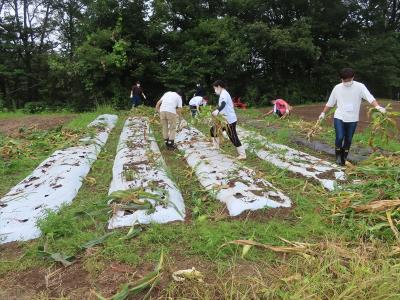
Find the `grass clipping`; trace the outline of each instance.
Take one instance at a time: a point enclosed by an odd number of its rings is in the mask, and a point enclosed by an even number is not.
[[[147,215],[155,212],[157,206],[161,205],[162,207],[172,206],[178,213],[183,218],[182,214],[173,202],[168,199],[168,192],[162,189],[155,188],[154,192],[150,192],[146,191],[142,188],[137,188],[133,189],[114,191],[108,197],[108,204],[111,204],[113,208],[113,213],[119,210],[135,211],[138,210],[146,210]]]
[[[146,294],[140,299],[147,299],[154,288],[159,282],[162,275],[163,268],[164,262],[164,252],[162,249],[158,263],[153,271],[149,273],[137,282],[131,283],[127,283],[123,285],[119,292],[118,292],[110,298],[107,298],[96,292],[92,291],[98,299],[103,300],[124,300],[146,290],[148,290]]]
[[[267,250],[277,253],[291,254],[295,254],[300,255],[306,258],[321,256],[323,252],[329,249],[334,249],[337,254],[343,258],[347,258],[348,259],[352,257],[351,253],[333,243],[328,242],[313,244],[310,243],[292,242],[282,238],[279,238],[283,241],[289,245],[285,246],[278,246],[260,243],[253,240],[234,240],[223,244],[220,248],[224,247],[230,244],[240,245],[244,247],[242,251],[247,253],[253,246]],[[241,255],[244,257],[244,254]]]

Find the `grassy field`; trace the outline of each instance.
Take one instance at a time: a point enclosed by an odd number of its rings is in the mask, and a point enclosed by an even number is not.
[[[244,164],[252,168],[291,198],[293,202],[292,209],[268,209],[243,214],[231,219],[223,206],[202,188],[193,171],[187,166],[180,151],[169,151],[163,146],[159,123],[153,118],[152,127],[158,141],[170,175],[180,188],[185,201],[187,218],[184,223],[142,226],[142,232],[133,238],[125,238],[129,228],[114,231],[101,243],[86,250],[83,245],[87,242],[107,234],[106,223],[111,214],[106,198],[112,176],[111,172],[119,136],[125,120],[128,116],[140,113],[152,117],[154,111],[142,108],[134,112],[116,112],[105,107],[96,112],[79,114],[62,127],[46,130],[29,130],[16,137],[0,136],[0,197],[26,176],[44,159],[55,150],[74,144],[78,138],[87,132],[86,125],[101,113],[118,113],[119,120],[72,205],[63,208],[57,213],[49,213],[39,224],[44,236],[34,241],[0,246],[0,299],[97,299],[99,294],[109,298],[122,289],[125,283],[136,282],[154,269],[163,253],[164,259],[157,283],[147,296],[152,299],[400,299],[400,263],[400,212],[398,206],[376,211],[358,209],[376,200],[396,200],[400,194],[400,158],[398,153],[384,156],[376,154],[355,166],[348,166],[346,171],[350,178],[348,183],[335,192],[327,192],[318,184],[293,175],[265,162],[250,154]],[[270,139],[325,158],[326,156],[298,146],[291,142],[289,132],[306,133],[302,129],[314,126],[294,117],[282,122],[272,117],[262,118],[259,110],[250,109],[239,113],[243,120],[259,120],[262,129],[256,130]],[[203,274],[203,283],[194,279],[176,283],[170,275],[175,271],[193,267]],[[43,248],[49,253],[58,253],[74,262],[67,268],[42,253]],[[332,143],[333,133],[328,124],[324,124],[316,139]],[[388,143],[378,139],[379,147],[389,151],[400,151],[400,143],[394,140]],[[368,129],[356,137],[354,146],[367,147],[370,135]],[[234,240],[250,240],[267,246],[246,247],[227,243]],[[223,145],[223,152],[235,155],[235,150],[228,142]],[[126,299],[141,299],[148,293],[146,289]],[[199,124],[198,128],[208,135],[208,126]],[[242,125],[249,129],[255,129],[252,125],[244,121]],[[268,127],[276,127],[278,131],[270,132]],[[7,118],[20,117],[7,114]]]

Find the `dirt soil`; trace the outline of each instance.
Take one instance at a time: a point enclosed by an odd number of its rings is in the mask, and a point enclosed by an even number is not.
[[[324,106],[324,104],[311,104],[313,105],[299,106],[294,106],[293,115],[298,116],[307,121],[315,122],[316,121]],[[360,116],[360,120],[358,124],[357,131],[359,132],[364,130],[369,124],[370,120],[368,117],[368,111],[371,106],[369,104],[363,103],[361,107]],[[400,101],[393,102],[395,101],[391,102],[390,101],[393,111],[400,111]],[[400,118],[397,118],[397,124],[400,129]],[[386,102],[381,104],[382,106],[387,104]],[[332,120],[332,116],[328,121],[330,122]],[[266,109],[267,112],[270,108]]]
[[[20,128],[35,128],[41,130],[54,128],[58,126],[62,125],[69,121],[75,117],[74,115],[67,115],[65,116],[27,116],[15,118],[7,119],[0,120],[0,133],[10,136],[18,136]]]

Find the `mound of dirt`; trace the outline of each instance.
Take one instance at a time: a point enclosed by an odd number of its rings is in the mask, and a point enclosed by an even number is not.
[[[6,135],[15,137],[19,135],[19,128],[36,128],[41,130],[54,128],[63,124],[69,121],[75,117],[75,115],[68,115],[64,116],[27,116],[0,120],[0,132]]]

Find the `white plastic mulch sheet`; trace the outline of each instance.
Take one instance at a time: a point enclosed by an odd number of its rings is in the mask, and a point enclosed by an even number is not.
[[[191,168],[193,168],[201,184],[208,190],[215,191],[217,199],[226,204],[230,215],[236,216],[247,210],[255,210],[267,207],[275,208],[280,207],[290,207],[291,203],[290,199],[272,186],[272,184],[258,176],[255,171],[243,166],[230,157],[213,148],[212,143],[201,132],[194,128],[185,127],[177,135],[175,140],[178,148],[184,152],[185,158]]]
[[[166,170],[166,166],[154,137],[150,129],[148,119],[141,117],[131,117],[126,122],[120,137],[118,149],[113,168],[113,179],[109,191],[110,195],[112,192],[133,189],[142,189],[146,192],[160,195],[165,194],[167,201],[166,203],[158,205],[151,199],[147,199],[155,205],[155,211],[151,212],[144,210],[131,210],[119,209],[117,205],[114,209],[114,214],[109,222],[108,229],[126,226],[131,226],[136,223],[144,224],[153,223],[164,223],[184,220],[185,208],[183,198],[179,190],[173,182],[167,175]]]
[[[55,152],[47,159],[40,164],[31,174],[18,184],[0,200],[0,243],[28,240],[39,237],[41,233],[39,229],[36,225],[37,219],[44,216],[47,210],[58,210],[61,205],[71,203],[77,194],[82,184],[83,177],[85,178],[102,147],[106,142],[110,132],[115,125],[118,118],[116,115],[110,115],[106,114],[98,117],[87,126],[94,128],[95,132],[94,136],[82,138],[80,141],[80,145]]]
[[[267,161],[280,168],[286,169],[292,172],[320,182],[326,189],[330,190],[334,189],[338,181],[344,181],[346,177],[343,171],[336,165],[315,157],[303,152],[296,150],[284,145],[269,142],[266,138],[254,132],[237,127],[237,131],[238,135],[248,150],[253,152],[260,158]]]

